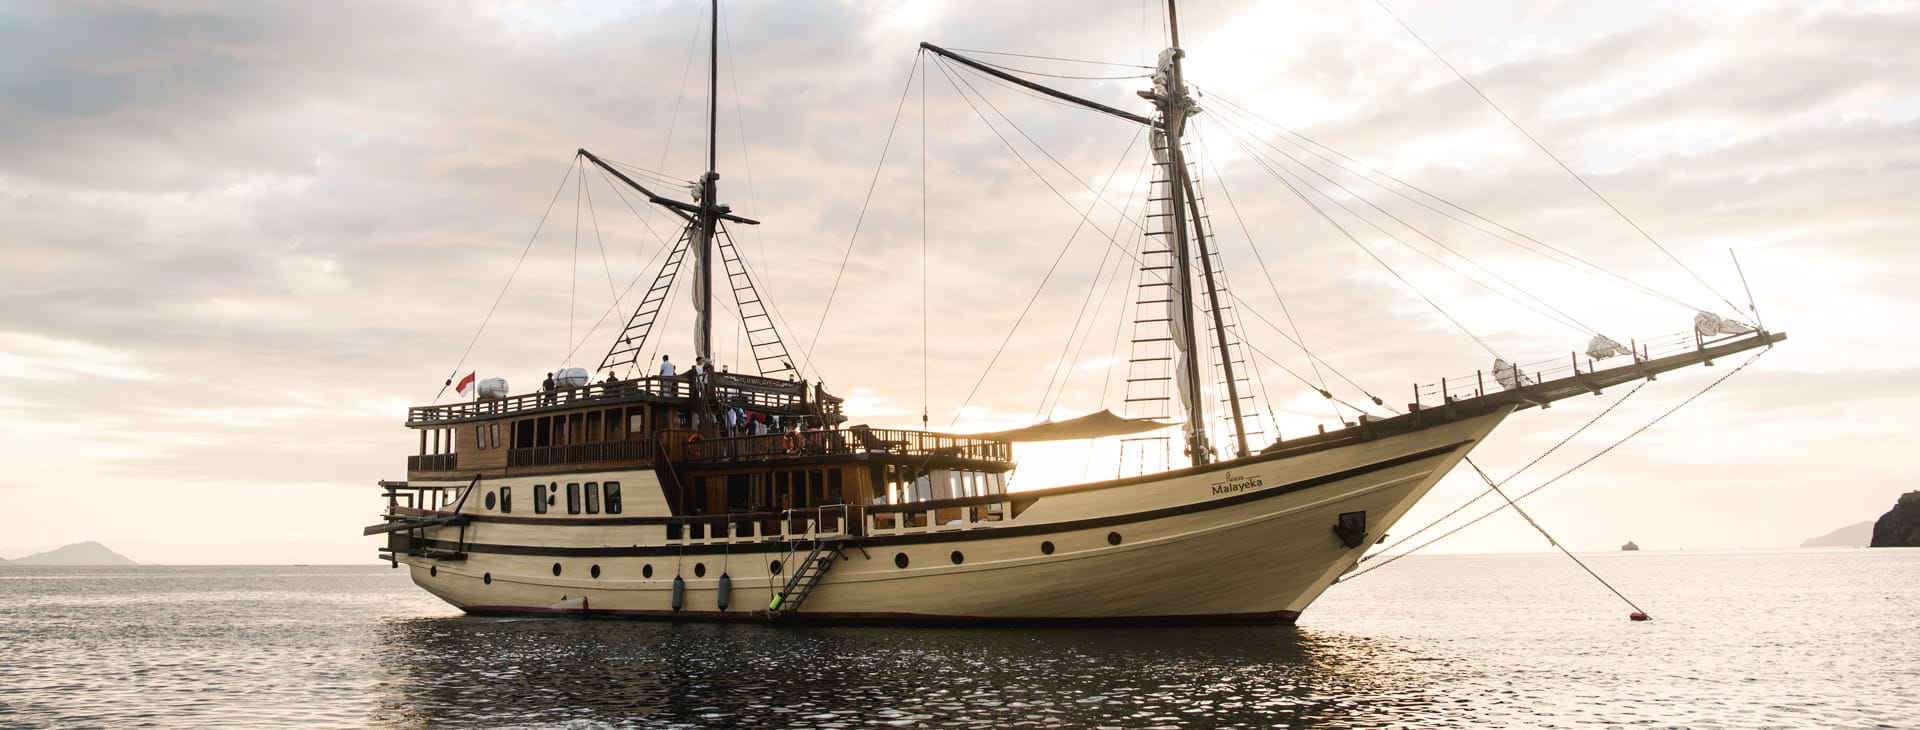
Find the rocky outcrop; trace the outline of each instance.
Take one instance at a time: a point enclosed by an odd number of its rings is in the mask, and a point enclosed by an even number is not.
[[[1843,527],[1825,535],[1808,539],[1802,543],[1801,547],[1860,547],[1868,545],[1871,541],[1874,523],[1869,521]]]
[[[118,554],[96,542],[84,542],[65,546],[54,550],[18,558],[8,562],[12,565],[69,566],[129,566],[139,564],[134,561]]]
[[[1874,527],[1870,547],[1920,547],[1920,491],[1913,491],[1902,495],[1892,510],[1879,518]]]

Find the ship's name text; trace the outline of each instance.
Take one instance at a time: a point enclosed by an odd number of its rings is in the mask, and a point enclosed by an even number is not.
[[[1224,481],[1215,482],[1210,485],[1211,493],[1215,495],[1229,494],[1258,488],[1264,485],[1260,477],[1237,475],[1227,472]]]

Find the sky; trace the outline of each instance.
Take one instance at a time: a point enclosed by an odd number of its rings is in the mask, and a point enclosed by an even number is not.
[[[1259,381],[1268,439],[1349,420],[1286,370],[1351,402],[1405,407],[1416,384],[1470,376],[1494,360],[1560,361],[1597,333],[1643,341],[1689,329],[1696,307],[1754,322],[1791,337],[1735,375],[1745,356],[1515,415],[1473,457],[1493,479],[1504,479],[1605,411],[1605,417],[1508,483],[1525,491],[1605,451],[1521,504],[1572,550],[1777,548],[1878,516],[1915,483],[1906,413],[1920,406],[1912,234],[1920,225],[1920,8],[1905,2],[1400,2],[1376,3],[1219,1],[1183,5],[1180,36],[1203,111],[1194,123],[1203,188]],[[0,3],[0,504],[0,558],[90,539],[147,563],[348,563],[372,561],[376,544],[358,534],[384,507],[375,481],[402,478],[415,436],[402,426],[407,406],[440,402],[450,373],[506,378],[522,393],[557,366],[595,366],[674,227],[573,166],[576,147],[681,181],[703,172],[702,3],[618,3]],[[1138,129],[925,63],[916,44],[1027,55],[992,57],[1085,97],[1143,113],[1141,73],[1165,44],[1157,10],[1136,2],[739,2],[724,7],[718,125],[722,199],[761,225],[734,230],[798,363],[843,396],[854,423],[981,432],[1120,406],[1127,351],[1116,343],[1129,280],[1108,275],[1132,239],[1122,211],[1141,189]],[[1620,286],[1480,233],[1343,172],[1315,181],[1297,134],[1635,282]],[[1084,445],[1021,449],[1016,489],[1113,473],[1117,457]],[[1550,549],[1522,519],[1502,513],[1428,549],[1486,553]],[[1479,492],[1478,477],[1454,473],[1393,532],[1410,534]],[[678,305],[647,351],[692,361],[686,305]],[[1381,215],[1340,213],[1373,199],[1431,237],[1394,242]],[[1281,183],[1292,175],[1319,190],[1341,233]],[[746,370],[737,323],[715,327],[722,361]],[[1290,318],[1322,368],[1276,332]]]

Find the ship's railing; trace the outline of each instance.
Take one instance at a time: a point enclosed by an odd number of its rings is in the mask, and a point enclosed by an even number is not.
[[[735,544],[782,540],[811,539],[951,531],[998,526],[1014,512],[1010,495],[997,495],[890,505],[855,505],[839,504],[779,511],[675,518],[666,525],[666,540],[674,544]]]
[[[508,467],[526,467],[618,461],[644,461],[653,459],[652,442],[645,440],[632,440],[582,444],[518,448],[508,451]]]
[[[408,456],[407,467],[410,472],[427,471],[452,471],[458,468],[457,453],[446,453],[444,454],[433,454]]]
[[[1569,353],[1566,357],[1515,363],[1497,372],[1491,369],[1459,376],[1451,376],[1436,382],[1415,384],[1415,403],[1425,406],[1436,406],[1448,402],[1468,399],[1512,389],[1515,385],[1541,383],[1574,376],[1631,369],[1640,363],[1662,357],[1696,351],[1711,344],[1753,335],[1745,334],[1704,339],[1691,330],[1646,340],[1631,340],[1627,345],[1634,356],[1617,356],[1603,360],[1595,360],[1580,352]]]
[[[857,427],[846,429],[832,429],[704,439],[682,446],[683,460],[699,462],[763,460],[808,455],[888,454],[910,456],[940,456],[976,460],[1007,461],[1011,459],[1011,446],[1009,442],[919,431]]]
[[[610,400],[642,395],[672,398],[687,398],[697,393],[718,407],[738,407],[784,413],[810,412],[825,416],[830,421],[837,421],[842,414],[843,400],[814,388],[805,381],[790,381],[731,373],[716,373],[697,384],[688,374],[670,377],[653,376],[528,393],[500,398],[409,408],[408,424],[415,425],[516,413],[555,406],[576,404],[590,400]]]

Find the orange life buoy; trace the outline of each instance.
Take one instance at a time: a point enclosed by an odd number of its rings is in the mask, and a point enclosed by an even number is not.
[[[696,433],[688,436],[685,442],[685,454],[687,458],[700,458],[701,454],[701,448],[699,443],[702,439],[701,435]]]
[[[787,454],[792,455],[797,455],[801,451],[798,439],[793,432],[789,431],[783,435],[782,443]]]

